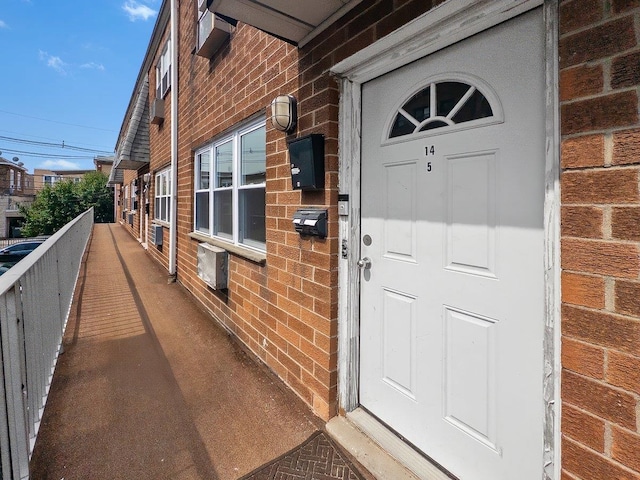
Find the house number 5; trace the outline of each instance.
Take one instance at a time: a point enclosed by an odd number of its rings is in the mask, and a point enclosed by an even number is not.
[[[435,155],[435,146],[431,145],[429,146],[425,146],[425,156],[431,156]],[[426,167],[426,171],[431,173],[432,169],[432,162],[427,162]]]

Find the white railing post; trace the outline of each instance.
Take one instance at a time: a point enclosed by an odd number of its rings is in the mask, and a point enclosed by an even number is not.
[[[25,480],[29,478],[29,464],[60,349],[82,260],[93,227],[93,208],[76,218],[47,240],[33,252],[0,277],[0,394],[0,480]]]

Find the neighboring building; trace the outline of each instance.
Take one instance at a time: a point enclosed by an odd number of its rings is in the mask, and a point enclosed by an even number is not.
[[[122,125],[111,182],[121,185],[117,219],[250,353],[269,367],[322,418],[346,417],[420,475],[436,470],[430,460],[460,479],[640,479],[640,188],[640,155],[638,2],[619,0],[516,1],[498,0],[293,2],[226,0],[175,2],[177,31],[172,34],[170,2],[164,1]],[[282,94],[296,98],[297,124],[288,134],[273,128],[270,103]]]
[[[70,180],[76,182],[80,182],[83,176],[87,173],[94,170],[58,170],[34,169],[34,173],[35,191],[38,192],[42,190],[45,186],[52,186],[56,183],[65,180]]]
[[[113,156],[98,156],[94,158],[95,171],[100,171],[104,173],[109,176],[112,169],[115,157]]]
[[[32,175],[28,173],[22,162],[14,161],[10,161],[4,158],[0,157],[0,238],[7,238],[16,237],[20,236],[20,227],[23,221],[23,217],[19,210],[20,205],[27,206],[31,204],[35,198],[34,185],[34,179]]]

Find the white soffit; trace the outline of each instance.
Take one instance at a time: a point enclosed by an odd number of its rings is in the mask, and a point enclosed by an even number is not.
[[[296,1],[286,0],[213,0],[208,8],[213,12],[229,17],[285,39],[301,47],[363,0],[300,0]]]

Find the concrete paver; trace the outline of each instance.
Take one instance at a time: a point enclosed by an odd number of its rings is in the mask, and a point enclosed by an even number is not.
[[[314,431],[322,427],[322,422],[270,372],[249,358],[179,284],[167,284],[167,272],[149,258],[135,241],[119,225],[95,225],[89,251],[84,264],[63,343],[65,352],[59,359],[31,463],[31,479],[221,479],[235,479],[303,442]]]

